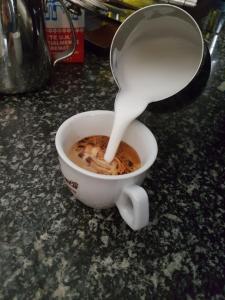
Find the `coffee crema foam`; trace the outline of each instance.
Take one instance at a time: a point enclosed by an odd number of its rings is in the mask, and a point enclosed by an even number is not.
[[[105,136],[97,135],[99,136],[93,136],[87,137],[73,144],[69,151],[68,156],[70,160],[80,167],[87,170],[98,174],[111,175],[120,175],[130,173],[136,170],[141,167],[140,159],[136,151],[130,146],[126,143],[122,141],[113,160],[109,163],[104,160],[104,156],[109,139],[109,137]]]

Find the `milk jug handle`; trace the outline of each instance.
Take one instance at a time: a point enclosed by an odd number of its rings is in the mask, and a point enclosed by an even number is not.
[[[57,53],[55,57],[55,59],[53,63],[54,66],[60,61],[71,56],[75,50],[76,46],[76,40],[75,31],[73,25],[72,19],[71,16],[62,0],[59,0],[59,1],[62,6],[63,10],[64,10],[66,15],[71,29],[72,45],[66,50],[62,52]]]

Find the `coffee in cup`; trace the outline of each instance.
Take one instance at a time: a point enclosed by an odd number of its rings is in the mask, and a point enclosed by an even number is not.
[[[140,168],[141,166],[141,162],[139,157],[137,153],[131,146],[126,143],[122,141],[113,160],[109,163],[104,160],[104,155],[108,144],[109,138],[108,136],[100,135],[94,135],[82,139],[72,145],[68,153],[68,157],[77,165],[82,168],[87,170],[98,174],[109,175],[121,175],[130,173]]]

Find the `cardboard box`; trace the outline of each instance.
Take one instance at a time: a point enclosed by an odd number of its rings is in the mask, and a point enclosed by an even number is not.
[[[72,39],[71,38],[72,32],[65,12],[59,1],[55,0],[47,0],[47,11],[45,15],[46,36],[50,52],[54,59],[56,53],[65,51],[69,48],[72,43]],[[85,11],[81,10],[81,15],[70,14],[72,19],[75,33],[76,37],[76,48],[73,55],[62,61],[68,63],[84,62],[84,12]]]

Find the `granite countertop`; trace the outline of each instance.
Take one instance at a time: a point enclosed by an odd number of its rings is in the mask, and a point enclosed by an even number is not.
[[[218,88],[224,80],[225,56],[225,36],[224,31],[219,38],[212,57],[212,73],[205,90],[197,100],[180,111],[159,114],[147,110],[140,118],[153,132],[157,138],[159,146],[159,154],[144,183],[150,199],[150,225],[138,232],[133,231],[123,222],[116,208],[101,211],[87,208],[78,201],[73,203],[71,194],[64,184],[59,168],[54,142],[56,130],[65,119],[79,112],[98,109],[112,109],[117,88],[112,78],[108,60],[87,52],[85,65],[60,65],[55,68],[54,82],[42,91],[16,96],[1,96],[0,101],[0,293],[0,299],[124,299],[129,300],[160,299],[207,299],[220,300],[225,299],[225,176],[225,94]]]

